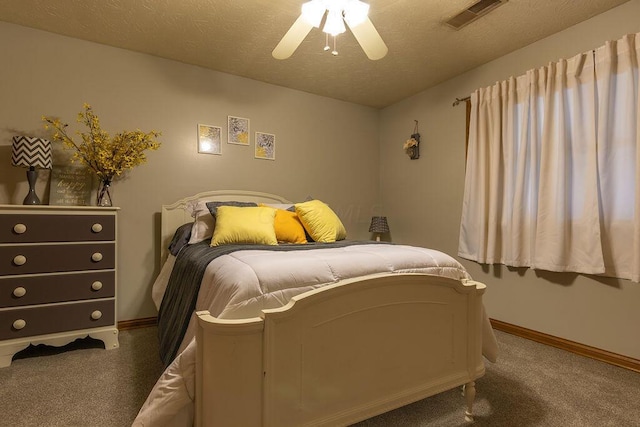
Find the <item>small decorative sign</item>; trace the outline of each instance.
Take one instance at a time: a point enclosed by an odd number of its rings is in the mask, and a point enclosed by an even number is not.
[[[51,171],[50,191],[49,202],[50,205],[58,205],[87,206],[91,205],[91,201],[93,178],[92,172],[86,167],[74,165],[66,165],[62,166],[54,166]]]

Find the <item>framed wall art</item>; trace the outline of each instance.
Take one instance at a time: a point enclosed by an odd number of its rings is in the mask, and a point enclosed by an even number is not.
[[[267,133],[260,132],[256,132],[255,137],[255,158],[260,159],[275,160],[275,135]]]
[[[245,145],[249,145],[250,141],[250,121],[248,118],[244,118],[232,116],[228,116],[228,143],[234,144]]]
[[[221,155],[221,127],[202,124],[198,124],[198,153]]]
[[[54,165],[51,171],[49,205],[68,206],[90,206],[92,193],[93,181],[93,174],[89,168],[76,164],[58,165]]]

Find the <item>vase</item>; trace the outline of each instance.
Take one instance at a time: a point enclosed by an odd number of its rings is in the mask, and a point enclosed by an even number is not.
[[[113,206],[112,201],[110,187],[112,181],[108,179],[104,179],[100,181],[100,182],[97,194],[96,202],[97,206],[104,207],[109,207]]]
[[[411,139],[415,140],[417,142],[416,143],[408,153],[409,156],[411,160],[419,159],[420,157],[419,147],[420,143],[420,135],[417,131],[417,120],[416,122],[416,126],[414,134],[411,135]]]
[[[419,149],[417,145],[415,146],[414,146],[407,148],[406,152],[408,156],[409,156],[411,160],[418,159],[419,157]]]

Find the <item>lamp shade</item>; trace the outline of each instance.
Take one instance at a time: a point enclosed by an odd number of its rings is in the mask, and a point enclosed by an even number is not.
[[[390,230],[387,222],[387,218],[383,216],[373,216],[371,222],[371,224],[369,228],[369,232],[378,233],[388,233]]]
[[[13,166],[18,166],[30,168],[52,169],[51,144],[49,140],[35,137],[21,136],[14,136],[13,138],[11,162]]]

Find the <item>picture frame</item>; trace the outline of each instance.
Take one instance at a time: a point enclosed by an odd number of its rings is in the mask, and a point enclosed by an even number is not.
[[[54,165],[51,170],[50,181],[50,185],[49,204],[56,206],[91,206],[94,177],[90,169],[84,166],[75,164],[69,164],[65,165]]]
[[[198,139],[197,143],[198,153],[218,155],[221,155],[221,127],[203,124],[198,124]]]
[[[233,144],[249,146],[250,142],[250,119],[234,116],[228,116],[228,143]]]
[[[273,134],[262,132],[255,132],[255,153],[254,155],[256,159],[275,160],[276,136]]]

